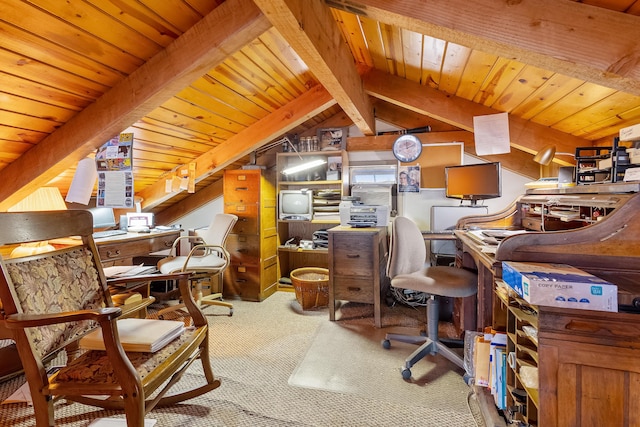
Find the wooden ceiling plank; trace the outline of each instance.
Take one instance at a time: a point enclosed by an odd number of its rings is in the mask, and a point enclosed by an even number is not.
[[[405,75],[408,80],[416,82],[422,82],[422,66],[423,62],[422,53],[423,37],[419,34],[404,30],[400,31],[403,53]]]
[[[109,67],[105,67],[93,59],[72,51],[52,42],[0,21],[0,47],[13,52],[17,52],[26,57],[52,65],[59,69],[63,70],[110,87],[114,85],[126,75]]]
[[[443,92],[413,83],[401,78],[385,74],[375,70],[372,70],[363,76],[365,88],[370,95],[451,124],[468,131],[473,132],[473,116],[494,114],[502,112],[461,98],[449,96]],[[558,152],[572,152],[576,146],[590,146],[591,142],[509,115],[509,124],[511,143],[513,147],[532,153],[539,151],[544,145],[555,144]]]
[[[305,63],[295,51],[279,34],[274,27],[259,37],[264,45],[281,63],[283,67],[287,67],[289,71],[299,82],[301,86],[307,89],[318,83],[317,81]]]
[[[212,74],[209,73],[191,84],[192,87],[234,108],[255,119],[259,119],[269,114],[268,110],[248,99],[224,84],[223,82],[216,80]]]
[[[365,39],[363,36],[363,30],[361,26],[361,22],[358,16],[351,13],[347,13],[336,9],[331,9],[335,19],[340,24],[339,27],[346,42],[349,46],[356,63],[364,64],[368,67],[373,67],[373,61]]]
[[[44,85],[55,87],[63,87],[68,92],[78,96],[94,100],[100,96],[110,88],[101,84],[56,68],[44,63],[4,50],[0,50],[0,68],[6,72],[31,81],[37,81]]]
[[[557,123],[587,108],[594,103],[615,93],[615,89],[606,88],[586,82],[564,97],[562,104],[555,104],[551,106],[532,118],[531,121],[547,126],[553,127],[566,133],[573,133],[569,129],[556,127]]]
[[[69,37],[72,33],[77,39],[85,39],[86,44],[100,44],[116,46],[123,52],[145,61],[160,51],[163,47],[109,15],[101,11],[97,13],[95,7],[82,1],[37,0],[38,7],[65,22],[68,27],[65,31]],[[91,49],[95,52],[95,46]]]
[[[637,40],[640,40],[640,17],[570,1],[540,0],[533,2],[496,2],[492,0],[477,0],[471,8],[466,0],[432,0],[427,8],[422,0],[410,0],[390,2],[385,0],[326,0],[332,7],[336,7],[374,19],[500,56],[516,60],[604,86],[613,88],[640,96],[640,63]]]
[[[177,115],[182,115],[192,119],[212,126],[217,129],[221,129],[231,133],[236,133],[245,128],[246,126],[231,119],[220,115],[214,110],[206,109],[197,104],[194,104],[187,100],[176,97],[173,97],[163,104],[162,108],[172,111]],[[212,133],[208,131],[204,133]]]
[[[160,137],[165,138],[170,141],[173,138],[184,139],[196,144],[209,145],[216,140],[208,135],[199,133],[192,130],[174,126],[169,124],[146,117],[144,117],[122,132],[131,132],[135,133],[138,129],[145,131],[150,131],[158,134]]]
[[[114,45],[103,42],[87,33],[83,33],[83,36],[78,36],[78,29],[62,20],[52,16],[38,7],[34,7],[30,2],[4,1],[2,5],[2,20],[35,35],[40,38],[67,48],[79,54],[84,55],[99,63],[110,64],[117,70],[124,73],[131,73],[143,64],[143,60],[126,52]],[[66,4],[66,2],[59,2],[55,3]]]
[[[34,189],[44,184],[76,163],[109,139],[160,105],[227,57],[229,53],[236,51],[268,29],[270,25],[251,0],[229,0],[215,9],[182,36],[81,112],[59,129],[0,172],[0,181],[6,183],[0,190],[0,211],[6,210],[25,197]]]
[[[559,74],[554,74],[549,77],[547,72],[544,72],[535,79],[541,83],[533,92],[529,91],[529,95],[524,99],[520,96],[518,98],[519,103],[516,107],[511,109],[510,113],[522,118],[528,120],[535,116],[556,103],[569,93],[579,87],[584,82],[577,79]],[[517,80],[513,82],[511,86],[517,86],[521,84],[520,81],[525,81],[529,84],[531,74],[527,77],[525,73],[520,73]],[[543,71],[534,67],[526,67],[525,70],[532,70]],[[510,96],[511,93],[505,90]],[[505,106],[508,104],[501,104],[500,105]]]
[[[438,87],[439,90],[453,95],[458,91],[464,70],[472,50],[462,45],[449,42],[446,42],[445,53],[443,60],[441,78]]]
[[[526,65],[519,62],[510,60],[503,58],[498,58],[485,80],[481,86],[480,90],[472,101],[491,107],[499,99],[500,95],[504,93],[506,89],[516,78]]]
[[[456,96],[469,100],[473,100],[480,91],[487,77],[499,58],[494,55],[481,52],[476,50],[471,53],[470,57],[461,77],[461,81],[457,91]]]
[[[422,36],[423,42],[422,61],[421,68],[422,72],[420,80],[420,83],[435,88],[439,87],[441,76],[441,66],[443,62],[443,58],[445,54],[446,44],[444,40],[439,39],[425,35]]]
[[[9,93],[0,92],[0,110],[18,113],[23,115],[32,116],[56,122],[60,125],[70,119],[76,112],[72,110],[45,103]]]
[[[208,111],[217,115],[221,118],[232,121],[245,127],[254,123],[257,119],[236,108],[234,108],[218,99],[214,98],[207,94],[195,89],[194,86],[189,86],[176,95],[176,99],[181,99],[191,104],[200,106]]]
[[[161,16],[154,13],[150,13],[149,9],[135,0],[113,0],[106,2],[103,0],[85,0],[104,13],[122,22],[159,45],[165,47],[184,32],[174,26]]]
[[[47,86],[37,82],[25,80],[13,75],[0,71],[0,79],[6,86],[2,87],[5,91],[14,95],[26,97],[30,99],[58,107],[76,111],[80,111],[90,104],[93,100],[86,98],[73,95],[63,90]]]
[[[322,86],[318,85],[273,113],[257,122],[213,149],[193,160],[196,165],[196,182],[201,180],[219,171],[270,141],[320,113],[336,103],[332,97]],[[164,182],[162,180],[146,188],[139,195],[144,199],[143,208],[148,210],[173,197],[176,193],[166,193]]]
[[[255,2],[280,33],[313,71],[318,80],[333,96],[341,107],[352,119],[355,125],[365,134],[375,134],[375,122],[372,106],[362,87],[362,83],[351,54],[343,40],[329,9],[322,0],[255,0]]]

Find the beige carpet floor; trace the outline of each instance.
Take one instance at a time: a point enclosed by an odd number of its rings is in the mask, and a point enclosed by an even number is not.
[[[157,426],[456,426],[464,427],[484,426],[477,403],[462,379],[462,371],[441,357],[429,357],[415,365],[411,381],[402,380],[400,371],[404,358],[415,347],[405,344],[395,344],[387,351],[379,343],[386,330],[419,326],[424,318],[423,309],[416,310],[403,306],[383,307],[383,329],[374,329],[371,305],[345,304],[340,309],[337,322],[328,321],[328,309],[301,311],[293,293],[279,292],[260,303],[233,300],[235,311],[233,317],[225,316],[229,312],[221,307],[207,308],[211,330],[211,348],[214,371],[223,383],[218,389],[182,404],[152,411],[147,417],[157,420]],[[106,411],[62,400],[56,403],[56,426],[86,426],[97,417],[122,417],[121,413]],[[32,409],[23,404],[0,405],[0,426],[32,426]],[[24,382],[24,376],[0,383],[0,399],[4,400]],[[179,383],[180,387],[199,380],[201,370],[194,364]]]

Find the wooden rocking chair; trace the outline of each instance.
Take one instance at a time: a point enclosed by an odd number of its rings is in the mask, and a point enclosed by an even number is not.
[[[48,241],[56,247],[55,251],[17,258],[1,259],[0,294],[6,316],[5,324],[12,331],[32,396],[37,427],[54,426],[54,399],[60,398],[109,409],[124,409],[128,427],[143,427],[145,414],[157,406],[165,406],[198,396],[218,387],[221,383],[214,378],[209,359],[208,325],[205,317],[193,299],[189,283],[189,272],[167,275],[139,276],[135,280],[178,280],[183,302],[195,325],[156,353],[125,352],[120,343],[116,321],[125,315],[133,314],[150,303],[153,298],[122,308],[113,306],[93,236],[92,217],[89,211],[62,211],[18,213],[0,213],[0,246],[7,248],[25,242]],[[43,360],[65,348],[76,348],[79,338],[97,328],[102,328],[105,351],[83,350],[68,354],[67,365],[48,378]],[[193,389],[165,397],[167,390],[177,382],[188,366],[197,359],[201,361],[204,373],[203,384]],[[66,239],[77,235],[81,239]]]

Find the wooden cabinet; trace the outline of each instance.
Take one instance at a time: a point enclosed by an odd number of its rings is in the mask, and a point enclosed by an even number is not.
[[[533,426],[626,426],[640,426],[640,416],[632,402],[640,402],[640,327],[637,314],[605,312],[533,306],[518,297],[498,295],[506,308],[507,352],[514,352],[515,366],[507,368],[507,419]],[[522,369],[538,368],[538,387],[530,387],[523,380]],[[532,328],[537,332],[533,337],[527,328]]]
[[[640,400],[640,327],[637,314],[551,309],[540,309],[539,320],[540,394],[541,406],[539,416],[539,426],[575,426],[586,427],[609,426],[640,426],[640,416],[637,405]]]
[[[320,152],[286,153],[277,153],[277,167],[278,175],[277,186],[278,192],[285,190],[298,190],[305,189],[312,192],[314,196],[324,192],[334,192],[339,196],[348,195],[348,179],[344,179],[348,174],[348,157],[346,151],[318,151]],[[335,215],[327,216],[326,206],[319,206],[315,205],[311,220],[298,220],[278,219],[278,257],[280,276],[287,277],[295,268],[308,267],[328,268],[328,251],[326,247],[302,248],[297,243],[301,240],[313,240],[314,233],[320,230],[326,230],[340,223],[337,205]],[[326,162],[310,170],[291,175],[284,175],[280,173],[286,168],[304,162],[318,159]],[[337,171],[330,171],[336,163],[336,159],[342,164]],[[284,289],[290,290],[293,288],[289,287]]]
[[[355,228],[339,226],[329,229],[329,300],[330,320],[335,320],[335,305],[337,301],[343,300],[370,304],[374,304],[374,321],[377,328],[381,327],[381,307],[382,293],[386,286],[384,282],[388,248],[386,227],[366,228]]]
[[[640,398],[640,317],[636,307],[640,297],[640,189],[639,183],[614,183],[603,185],[597,184],[558,189],[542,189],[530,190],[508,209],[500,213],[482,217],[467,217],[457,226],[491,228],[524,228],[538,232],[519,234],[504,238],[495,251],[495,255],[484,263],[494,276],[495,290],[500,289],[501,265],[502,261],[561,263],[572,265],[617,285],[619,312],[611,312],[532,306],[515,297],[503,298],[496,292],[493,302],[492,323],[486,323],[487,315],[478,327],[492,325],[495,329],[507,331],[509,350],[515,353],[516,365],[507,377],[510,393],[508,405],[514,418],[526,425],[549,427],[581,426],[640,426],[640,414],[635,410]],[[485,254],[480,246],[466,239],[460,230],[455,232],[462,242],[460,259],[482,259]],[[520,373],[522,367],[538,367],[538,388],[524,387]],[[525,331],[525,325],[537,328],[537,342],[531,339]],[[486,283],[482,280],[479,284],[479,295],[486,296]],[[491,300],[478,298],[479,306],[491,306]],[[553,222],[564,226],[555,231],[548,225]]]
[[[274,293],[277,289],[278,270],[277,265],[276,200],[275,188],[266,175],[265,171],[258,169],[226,170],[224,177],[224,212],[238,215],[238,220],[228,238],[226,246],[231,256],[231,263],[224,275],[224,294],[236,295],[246,300],[261,301]]]

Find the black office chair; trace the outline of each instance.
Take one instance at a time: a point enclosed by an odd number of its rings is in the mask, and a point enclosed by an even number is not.
[[[387,266],[387,274],[391,280],[391,286],[403,289],[407,289],[428,293],[429,297],[427,304],[427,336],[415,336],[400,334],[386,334],[385,338],[382,343],[383,347],[388,349],[392,340],[420,345],[405,361],[405,365],[401,368],[403,378],[407,381],[411,376],[411,367],[426,355],[440,354],[460,367],[464,369],[464,359],[438,339],[439,297],[467,297],[477,293],[477,275],[464,269],[450,266],[441,266],[425,267],[426,255],[426,246],[421,232],[413,221],[405,217],[396,217],[392,224],[389,259]]]

